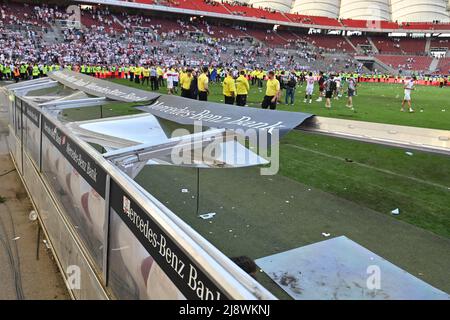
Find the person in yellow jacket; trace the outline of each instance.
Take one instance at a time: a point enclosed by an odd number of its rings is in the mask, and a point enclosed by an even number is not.
[[[202,74],[198,77],[197,81],[198,81],[197,87],[198,85],[198,90],[199,100],[202,101],[207,101],[208,99],[209,89],[208,66],[207,68],[206,66],[202,68]]]
[[[40,70],[38,66],[39,65],[34,65],[32,68],[32,75],[33,79],[38,79],[40,75]]]
[[[236,104],[239,106],[245,106],[247,101],[247,97],[249,90],[249,83],[246,77],[245,76],[245,72],[243,69],[240,73],[240,75],[236,80],[236,95],[237,93],[236,100]]]
[[[164,73],[163,69],[159,66],[157,68],[158,84],[159,87],[163,87],[164,85]]]
[[[261,69],[257,71],[256,75],[258,84],[258,88],[263,88],[263,83],[264,77],[265,75],[263,70]]]
[[[225,104],[228,104],[233,105],[235,101],[236,89],[235,85],[235,81],[232,75],[232,71],[228,69],[227,74],[223,82],[223,90],[224,100]]]
[[[150,68],[148,68],[148,66],[142,68],[142,79],[141,83],[143,86],[145,82],[147,82],[147,86],[149,86],[150,74]]]
[[[181,96],[187,98],[191,98],[191,83],[193,79],[192,73],[192,69],[187,69],[185,74],[184,72],[180,78],[181,92]]]
[[[134,75],[135,83],[138,84],[140,83],[140,78],[142,74],[142,69],[144,68],[140,68],[142,67],[137,66],[134,71]]]
[[[280,98],[281,90],[279,81],[275,78],[275,73],[271,70],[268,75],[266,94],[263,100],[262,105],[262,109],[266,109],[270,107],[270,109],[275,110],[277,105],[277,102]]]

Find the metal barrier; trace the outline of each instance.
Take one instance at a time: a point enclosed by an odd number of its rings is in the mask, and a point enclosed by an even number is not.
[[[128,176],[69,130],[51,112],[24,96],[28,87],[34,90],[51,86],[52,82],[40,80],[13,86],[9,90],[1,89],[3,103],[8,104],[9,116],[9,151],[39,216],[39,220],[72,296],[77,299],[274,299],[273,295],[237,266],[212,245],[142,188]]]

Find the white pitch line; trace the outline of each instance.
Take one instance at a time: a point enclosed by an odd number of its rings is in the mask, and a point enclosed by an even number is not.
[[[369,165],[353,161],[352,163],[362,167],[378,171],[383,173],[392,175],[412,180],[413,181],[448,190],[450,190],[450,186],[446,186],[436,183],[424,180],[406,175],[401,174],[388,170],[379,168]],[[331,155],[315,150],[290,144],[284,144],[284,145],[299,149],[305,151],[311,152],[326,157],[338,160],[345,161],[345,158],[340,157]]]

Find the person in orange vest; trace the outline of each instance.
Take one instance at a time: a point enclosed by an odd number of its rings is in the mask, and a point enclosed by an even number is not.
[[[20,78],[20,71],[18,67],[16,66],[15,65],[13,73],[14,75],[14,79],[16,83],[18,83]]]

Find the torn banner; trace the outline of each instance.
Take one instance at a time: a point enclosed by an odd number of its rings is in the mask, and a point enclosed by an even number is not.
[[[208,102],[199,101],[176,96],[162,95],[150,105],[139,107],[137,109],[154,115],[155,116],[185,125],[194,125],[196,121],[201,121],[203,126],[215,128],[221,128],[235,130],[240,129],[245,131],[249,129],[266,130],[270,133],[275,129],[279,130],[280,137],[284,135],[314,115],[306,113],[268,110],[246,107],[239,107],[230,105]]]
[[[202,121],[202,126],[213,128],[219,128],[235,130],[240,129],[246,131],[250,129],[264,130],[270,133],[277,128],[281,137],[314,115],[305,113],[256,109],[258,108],[241,107],[209,102],[204,102],[175,96],[158,94],[121,85],[108,81],[102,80],[76,72],[64,70],[49,73],[50,78],[68,87],[99,97],[105,97],[111,100],[126,102],[136,102],[149,103],[149,105],[136,108],[158,117],[184,125],[194,125],[197,121]]]

